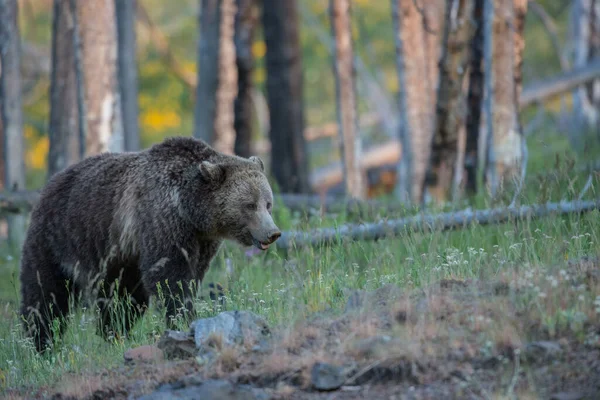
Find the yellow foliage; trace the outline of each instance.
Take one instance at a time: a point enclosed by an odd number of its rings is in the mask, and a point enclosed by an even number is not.
[[[255,58],[259,59],[263,57],[266,53],[266,45],[265,41],[261,40],[257,41],[255,41],[252,45],[252,53]]]
[[[256,84],[261,84],[265,82],[266,78],[266,72],[264,68],[263,67],[259,67],[254,70],[254,79]]]
[[[34,141],[28,148],[26,155],[26,160],[27,168],[36,169],[45,169],[47,165],[47,157],[49,149],[49,140],[48,136],[42,136],[37,139],[30,139]],[[28,136],[28,131],[29,130],[25,129],[25,136]],[[31,138],[31,132],[29,136]]]
[[[396,73],[389,73],[387,74],[386,75],[385,82],[388,89],[392,92],[397,92],[399,89],[398,78]]]
[[[369,0],[354,0],[354,3],[360,6],[364,6],[369,4]]]
[[[163,130],[177,127],[181,124],[181,119],[180,115],[173,110],[168,110],[150,109],[142,114],[141,119],[142,124],[145,129],[154,130]]]

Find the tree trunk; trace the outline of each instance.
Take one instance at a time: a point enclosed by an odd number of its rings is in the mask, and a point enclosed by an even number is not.
[[[252,127],[252,74],[254,66],[254,60],[252,52],[252,46],[257,19],[255,0],[236,0],[237,4],[237,11],[235,19],[235,29],[234,40],[236,52],[236,59],[238,83],[237,94],[234,105],[235,154],[246,158],[252,155],[251,147]]]
[[[135,18],[137,0],[115,0],[118,47],[118,70],[121,106],[121,112],[123,125],[124,147],[124,151],[136,151],[140,149],[140,144],[138,120],[139,111],[138,100],[138,86],[136,52],[136,37],[135,28],[136,16]]]
[[[469,45],[473,31],[470,21],[473,7],[473,0],[450,0],[446,12],[440,68],[440,81],[437,93],[436,121],[431,151],[431,156],[428,175],[425,183],[429,194],[438,202],[442,203],[450,199],[453,185],[458,153],[458,138],[465,121],[465,98],[463,90],[463,83],[468,64],[470,52]]]
[[[216,150],[233,155],[235,143],[234,118],[234,101],[237,94],[237,73],[234,41],[234,26],[236,10],[235,0],[202,0],[201,5],[199,53],[198,58],[198,80],[196,102],[195,136],[204,140],[213,146]]]
[[[0,81],[1,115],[4,138],[3,155],[4,163],[4,185],[9,190],[24,190],[26,184],[24,155],[25,149],[24,143],[21,92],[20,65],[20,38],[18,26],[18,7],[17,0],[0,0]],[[20,215],[7,217],[9,242],[14,249],[19,249],[24,240],[26,224],[25,217]]]
[[[334,50],[333,59],[336,93],[336,104],[342,159],[344,170],[344,177],[347,195],[355,198],[362,199],[366,197],[366,186],[363,172],[360,167],[360,161],[362,150],[362,144],[358,127],[357,109],[353,47],[351,29],[350,0],[330,0],[330,13],[332,32],[334,39]]]
[[[51,72],[50,93],[49,149],[48,160],[48,179],[58,172],[79,160],[79,136],[77,100],[73,37],[74,30],[72,16],[70,9],[69,0],[55,0],[53,6]]]
[[[486,71],[486,75],[491,74],[487,79],[491,79],[491,124],[487,144],[488,149],[486,173],[486,179],[492,196],[496,195],[506,181],[518,177],[525,154],[524,147],[524,138],[519,119],[518,99],[521,91],[521,75],[522,53],[524,46],[523,33],[525,12],[527,4],[526,0],[500,0],[486,6],[493,6],[493,16],[489,15],[486,21],[492,23],[491,54],[493,62],[488,65],[492,69]]]
[[[474,34],[471,40],[471,48],[468,97],[468,111],[466,125],[466,134],[465,157],[464,163],[466,180],[465,187],[468,194],[475,195],[477,191],[479,165],[479,141],[481,121],[481,116],[484,94],[483,56],[484,42],[484,24],[483,13],[485,0],[474,0],[473,15],[472,19],[476,26]]]
[[[77,2],[76,6],[81,43],[81,49],[86,117],[85,121],[87,125],[86,156],[92,155],[108,151],[123,151],[124,145],[123,130],[118,82],[118,75],[117,54],[118,50],[115,5],[114,0],[97,0],[93,1]]]
[[[583,67],[593,58],[598,55],[600,35],[599,27],[600,21],[600,0],[575,0],[574,5],[574,35],[573,39],[575,51],[574,58],[574,67]],[[595,80],[588,84],[578,87],[573,94],[573,108],[575,120],[570,133],[571,142],[574,148],[582,153],[591,143],[591,131],[596,130],[597,135],[597,125],[600,121],[600,80]]]
[[[267,93],[269,109],[270,127],[269,137],[271,142],[271,169],[281,192],[288,193],[306,193],[310,191],[308,175],[308,163],[306,145],[304,137],[303,79],[297,5],[296,0],[263,0],[263,26],[266,45]]]
[[[392,0],[392,15],[394,23],[396,50],[396,58],[399,86],[400,122],[399,135],[403,150],[398,175],[397,196],[403,201],[422,203],[422,190],[429,158],[433,125],[433,87],[432,77],[437,75],[432,72],[431,62],[428,56],[427,46],[424,46],[428,39],[422,11],[416,7],[416,2],[410,1]]]

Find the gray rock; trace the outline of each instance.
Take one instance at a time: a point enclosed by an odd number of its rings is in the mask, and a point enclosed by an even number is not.
[[[272,397],[265,391],[261,389],[254,388],[248,385],[235,385],[226,380],[210,380],[191,386],[187,386],[167,384],[160,387],[155,392],[139,397],[138,400],[158,400],[167,399],[194,400],[198,399],[209,400],[267,400]]]
[[[207,339],[213,335],[221,336],[223,345],[241,345],[247,343],[257,343],[270,335],[270,330],[265,320],[259,316],[250,312],[244,311],[227,311],[221,313],[214,317],[201,319],[195,321],[191,324],[191,328],[197,349],[203,352],[207,343]]]
[[[183,358],[181,359],[193,357],[197,354],[197,350],[195,344],[193,336],[189,333],[180,331],[168,330],[163,333],[156,346],[163,351],[165,359]]]
[[[530,362],[534,362],[552,359],[558,356],[563,351],[559,343],[551,341],[538,341],[526,344],[523,351],[523,355],[524,359]]]
[[[341,367],[326,363],[321,363],[319,362],[314,364],[311,373],[311,383],[315,389],[323,391],[329,391],[339,389],[343,384],[346,378],[343,368]]]

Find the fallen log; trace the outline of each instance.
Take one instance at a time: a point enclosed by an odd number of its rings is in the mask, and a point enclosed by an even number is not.
[[[562,73],[554,77],[529,84],[523,90],[519,102],[520,109],[537,102],[569,91],[576,87],[600,76],[600,61],[598,60],[585,66],[576,68]],[[368,170],[390,164],[395,164],[399,162],[401,155],[401,149],[399,144],[395,139],[386,143],[378,145],[364,151],[363,169]],[[342,167],[340,163],[335,163],[318,169],[311,174],[311,184],[314,190],[319,193],[326,193],[328,189],[343,181]],[[318,130],[311,135],[311,140],[318,139]]]
[[[519,107],[523,108],[537,102],[569,91],[593,79],[600,77],[600,60],[596,60],[584,66],[571,69],[551,78],[537,82],[532,83],[528,85],[523,89],[519,103]]]
[[[581,201],[554,203],[539,205],[499,208],[483,210],[475,210],[467,209],[460,211],[436,214],[422,214],[405,218],[390,220],[383,220],[374,223],[354,224],[347,224],[332,228],[324,228],[307,231],[291,231],[283,232],[281,237],[276,243],[277,248],[287,250],[301,247],[338,244],[345,240],[357,241],[376,240],[398,235],[404,232],[413,232],[444,231],[464,228],[471,224],[484,225],[504,223],[514,219],[540,218],[552,215],[579,214],[595,210],[600,208],[600,199],[592,201]]]
[[[360,164],[362,169],[365,171],[382,165],[391,164],[395,165],[400,158],[401,148],[399,141],[390,141],[390,142],[375,146],[363,152]],[[343,180],[343,172],[341,162],[337,162],[326,167],[319,169],[312,173],[310,178],[311,186],[316,193],[324,194],[328,189]]]
[[[37,191],[7,191],[3,192],[0,192],[0,216],[8,214],[20,214],[30,212],[34,206],[39,201],[40,193]]]

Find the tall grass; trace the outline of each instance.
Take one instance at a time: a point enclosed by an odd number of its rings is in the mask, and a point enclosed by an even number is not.
[[[196,306],[200,317],[211,316],[223,310],[244,309],[262,315],[273,325],[289,326],[296,319],[317,311],[330,310],[335,313],[342,309],[349,292],[354,289],[374,289],[390,282],[408,290],[443,278],[475,279],[492,279],[511,271],[541,271],[566,260],[600,252],[600,215],[597,211],[586,214],[531,220],[516,220],[506,224],[490,226],[473,225],[465,229],[449,232],[410,232],[394,238],[372,242],[350,242],[322,248],[299,248],[286,254],[274,248],[250,258],[238,245],[227,243],[218,253],[204,282],[218,281],[226,288],[227,301],[224,307],[198,301]],[[0,261],[0,311],[4,321],[0,326],[0,385],[3,389],[37,387],[51,384],[64,374],[98,370],[121,364],[124,350],[138,345],[155,342],[166,327],[157,309],[152,306],[127,338],[117,336],[106,342],[95,334],[95,310],[75,308],[69,318],[68,327],[59,345],[48,355],[40,356],[22,333],[22,324],[17,315],[19,295],[18,270],[18,254],[3,252]],[[588,175],[575,175],[571,169],[537,179],[535,168],[520,200],[529,203],[576,198]],[[275,220],[283,229],[306,229],[345,223],[349,217],[343,214],[328,217],[302,215],[278,206],[275,211]],[[548,328],[553,329],[564,320],[574,316],[547,317]],[[586,197],[594,197],[597,180]],[[394,218],[384,212],[375,217]],[[186,323],[182,319],[180,326],[186,330]],[[487,205],[484,200],[478,199],[479,205]]]

